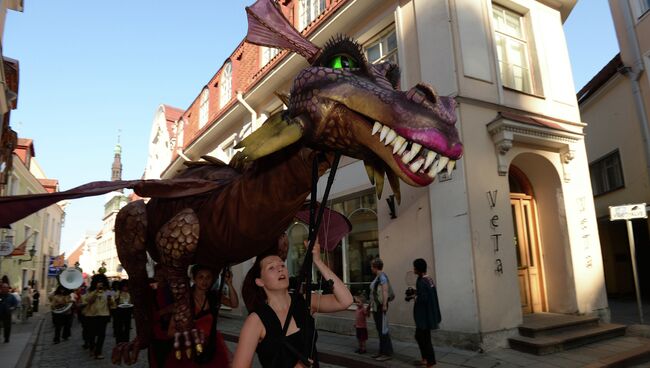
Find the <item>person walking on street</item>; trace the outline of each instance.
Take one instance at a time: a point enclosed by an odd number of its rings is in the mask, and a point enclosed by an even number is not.
[[[32,306],[32,300],[31,296],[30,289],[29,287],[25,286],[22,291],[21,296],[21,313],[20,318],[22,322],[26,321],[30,315],[29,314],[29,310]]]
[[[108,292],[108,279],[102,272],[93,276],[89,291],[85,296],[85,318],[87,318],[90,331],[90,354],[96,359],[104,359],[102,352],[106,331],[106,327],[110,319],[110,307],[113,301]]]
[[[55,329],[54,344],[58,344],[62,336],[64,341],[67,341],[71,334],[72,310],[72,300],[70,295],[70,291],[62,286],[58,286],[54,293],[49,298],[52,310],[52,319]],[[62,329],[64,334],[61,336]]]
[[[372,357],[379,361],[385,361],[392,358],[393,351],[392,342],[389,333],[387,314],[389,302],[395,298],[387,276],[383,271],[383,261],[379,258],[375,258],[370,265],[375,278],[370,285],[370,290],[371,300],[370,307],[377,330],[380,343],[379,352]]]
[[[33,307],[32,305],[33,313],[37,313],[39,308],[40,296],[38,289],[34,289],[34,292],[32,296],[33,302]]]
[[[420,258],[413,261],[414,272],[418,276],[416,284],[415,301],[413,311],[414,319],[416,327],[415,338],[419,347],[422,359],[417,365],[429,367],[436,365],[435,353],[431,341],[431,329],[438,329],[441,321],[441,317],[436,288],[433,279],[426,274],[427,270],[427,264],[424,259]]]
[[[12,313],[14,309],[18,306],[18,302],[14,296],[14,295],[10,293],[9,285],[6,283],[0,283],[0,323],[3,329],[4,335],[4,342],[7,343],[9,342],[10,338],[12,319]]]

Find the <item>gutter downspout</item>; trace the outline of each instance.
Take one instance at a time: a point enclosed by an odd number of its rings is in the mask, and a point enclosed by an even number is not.
[[[251,125],[252,131],[256,130],[258,128],[257,123],[257,114],[255,110],[245,101],[241,92],[237,92],[236,96],[238,101],[251,113]]]
[[[638,40],[635,31],[635,27],[631,9],[628,1],[621,1],[627,37],[627,40],[630,45],[633,58],[633,66],[624,66],[619,72],[628,77],[632,84],[632,89],[636,110],[641,126],[641,130],[644,143],[644,149],[646,161],[646,170],[650,180],[650,129],[648,119],[640,89],[639,80],[644,69],[643,61],[640,53]]]
[[[187,156],[186,156],[182,150],[183,149],[179,149],[181,148],[177,149],[177,153],[180,157],[186,161],[191,162],[192,160]]]

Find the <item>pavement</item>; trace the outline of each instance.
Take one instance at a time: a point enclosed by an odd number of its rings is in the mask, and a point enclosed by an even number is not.
[[[546,368],[563,367],[569,368],[586,367],[590,368],[609,367],[650,367],[650,327],[647,323],[643,325],[637,323],[628,327],[628,335],[553,354],[538,356],[520,352],[507,348],[501,348],[486,352],[469,351],[443,346],[434,346],[438,362],[437,367],[503,368],[518,367]],[[82,349],[81,330],[77,321],[74,322],[70,340],[56,345],[52,344],[54,330],[49,312],[39,312],[25,322],[15,323],[12,328],[11,342],[4,344],[0,343],[0,367],[14,367],[18,368],[31,367],[55,368],[76,367],[111,367],[109,356],[115,342],[109,325],[103,354],[108,358],[102,360],[96,360],[89,357],[87,352]],[[371,337],[367,343],[368,353],[363,355],[353,353],[357,346],[357,338],[319,330],[318,348],[323,368],[356,367],[413,367],[412,361],[419,358],[419,351],[415,341],[393,341],[395,353],[392,360],[380,363],[369,357],[376,352],[379,340]],[[224,334],[230,349],[234,352],[238,335],[243,321],[241,317],[223,316],[219,322],[219,328]],[[629,319],[634,321],[634,316],[623,317],[618,311],[625,310],[635,312],[637,308],[631,308],[627,304],[624,309],[613,302],[612,307],[613,320]],[[147,366],[145,354],[141,353],[141,361],[132,367],[138,368]],[[640,356],[644,358],[635,362],[632,358]],[[253,367],[260,367],[256,358]]]

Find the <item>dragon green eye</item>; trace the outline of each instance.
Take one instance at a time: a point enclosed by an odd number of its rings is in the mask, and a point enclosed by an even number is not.
[[[358,67],[357,61],[350,57],[346,55],[335,55],[328,63],[330,68],[335,69],[349,69]]]

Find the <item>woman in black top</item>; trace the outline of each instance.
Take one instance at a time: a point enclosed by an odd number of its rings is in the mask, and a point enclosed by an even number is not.
[[[259,256],[246,276],[242,289],[242,295],[250,313],[242,328],[232,366],[234,368],[251,367],[254,353],[257,352],[261,365],[266,368],[284,368],[305,367],[311,365],[318,366],[315,351],[315,332],[312,314],[317,312],[324,313],[344,310],[352,304],[353,300],[351,293],[343,283],[327,266],[320,258],[320,245],[316,242],[313,252],[314,264],[320,272],[324,279],[330,279],[334,281],[333,294],[329,295],[311,294],[311,310],[307,310],[306,304],[302,296],[289,293],[289,278],[287,269],[283,259],[274,254]]]

